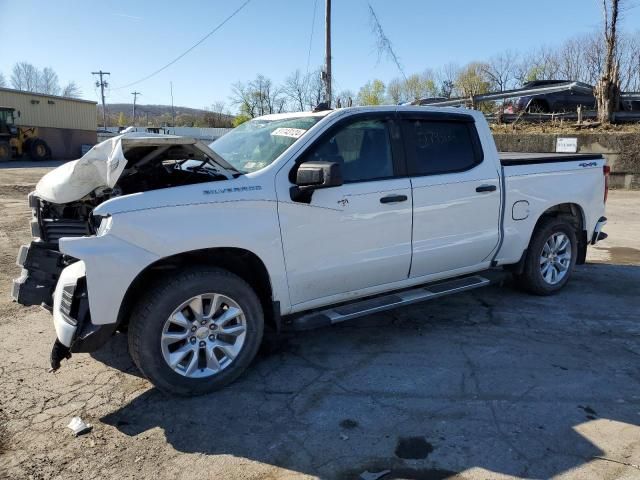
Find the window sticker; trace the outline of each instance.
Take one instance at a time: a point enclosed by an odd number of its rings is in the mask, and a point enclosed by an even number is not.
[[[281,136],[293,138],[300,138],[306,131],[305,129],[293,128],[285,128],[281,127],[274,130],[271,134],[273,136]]]

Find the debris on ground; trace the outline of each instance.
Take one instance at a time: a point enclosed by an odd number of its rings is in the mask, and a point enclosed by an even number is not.
[[[77,417],[73,417],[67,427],[71,429],[76,437],[83,434],[90,432],[93,426],[84,422],[80,417],[76,416]]]
[[[374,472],[365,471],[360,474],[360,479],[363,480],[378,480],[382,478],[391,472],[390,470],[382,470],[384,471]]]

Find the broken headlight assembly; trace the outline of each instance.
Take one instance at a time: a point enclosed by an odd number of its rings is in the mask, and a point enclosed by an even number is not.
[[[110,215],[103,216],[93,215],[92,218],[92,225],[97,237],[99,237],[107,234],[111,228],[112,224],[112,216]]]

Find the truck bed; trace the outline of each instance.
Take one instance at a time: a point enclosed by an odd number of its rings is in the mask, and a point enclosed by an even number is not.
[[[499,152],[500,161],[503,166],[523,165],[547,163],[551,163],[575,161],[583,161],[602,160],[603,156],[600,154],[588,154],[566,153],[531,153],[509,152]]]

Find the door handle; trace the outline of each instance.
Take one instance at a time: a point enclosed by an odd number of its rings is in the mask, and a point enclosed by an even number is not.
[[[407,200],[409,198],[405,195],[391,195],[380,198],[380,203],[386,204],[387,203],[392,203],[403,202]]]
[[[481,185],[476,188],[476,192],[492,192],[497,190],[497,187],[494,185]]]

